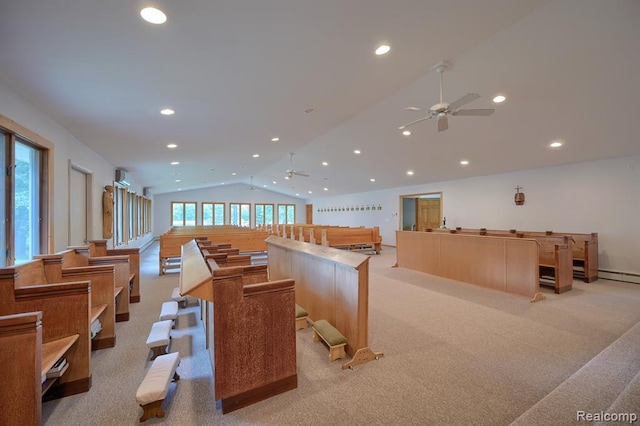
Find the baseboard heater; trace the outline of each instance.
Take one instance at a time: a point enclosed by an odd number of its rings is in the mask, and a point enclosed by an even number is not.
[[[636,273],[623,272],[602,270],[598,270],[598,277],[604,279],[640,284],[640,274]]]

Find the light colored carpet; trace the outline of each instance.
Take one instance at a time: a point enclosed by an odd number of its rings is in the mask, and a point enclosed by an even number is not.
[[[313,342],[310,328],[297,333],[298,388],[223,416],[213,400],[213,382],[197,305],[193,299],[188,308],[180,311],[178,326],[173,332],[171,351],[181,353],[180,382],[173,384],[164,405],[166,418],[148,420],[146,424],[195,425],[318,425],[335,424],[370,425],[507,425],[517,420],[519,425],[536,424],[535,416],[528,418],[520,417],[542,401],[640,321],[640,285],[601,280],[590,284],[574,281],[574,291],[558,295],[544,288],[546,300],[533,304],[527,299],[463,284],[392,266],[395,262],[395,249],[385,247],[381,255],[370,257],[369,345],[372,350],[383,352],[385,357],[349,370],[341,371],[341,360],[329,364],[327,347]],[[145,341],[152,323],[157,320],[161,304],[170,298],[171,290],[179,281],[176,273],[158,277],[158,243],[142,254],[141,304],[131,304],[131,321],[117,324],[117,347],[94,352],[92,356],[93,386],[90,392],[43,404],[43,418],[46,425],[110,425],[137,424],[142,411],[135,401],[135,393],[150,363]],[[626,373],[604,378],[624,381],[623,394],[615,398],[611,406],[640,411],[640,371]],[[575,418],[575,407],[568,405],[545,409],[545,417],[557,420],[557,424],[570,424]],[[582,407],[586,412],[596,407]]]

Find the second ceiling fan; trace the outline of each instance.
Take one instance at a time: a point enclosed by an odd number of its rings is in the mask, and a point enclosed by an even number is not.
[[[442,61],[431,68],[440,74],[440,102],[430,107],[430,110],[428,115],[398,127],[399,130],[403,130],[422,121],[433,118],[437,119],[438,131],[443,131],[448,129],[448,115],[459,116],[488,116],[494,113],[495,109],[458,109],[481,96],[474,93],[469,93],[450,103],[443,101],[443,73],[452,65],[446,61]],[[404,109],[416,111],[420,110],[419,108],[409,107]]]
[[[290,167],[291,168],[286,171],[285,179],[289,179],[293,178],[294,174],[296,176],[309,177],[309,174],[303,171],[297,170],[293,167],[293,158],[294,154],[293,152],[289,152],[290,160]]]

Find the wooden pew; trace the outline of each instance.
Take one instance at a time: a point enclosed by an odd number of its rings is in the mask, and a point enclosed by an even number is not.
[[[91,281],[91,290],[89,324],[99,319],[103,329],[91,341],[91,349],[96,350],[114,347],[116,338],[115,333],[115,267],[111,265],[66,268],[62,268],[62,254],[52,254],[50,255],[39,255],[32,261],[4,269],[13,269],[13,275],[7,275],[7,279],[16,288],[27,287],[39,283],[62,283],[78,281]]]
[[[114,256],[129,256],[130,281],[130,303],[140,303],[140,248],[121,248],[107,249],[107,240],[89,240],[89,257]]]
[[[382,357],[382,353],[372,351],[368,345],[368,284],[369,256],[359,253],[345,251],[323,246],[312,245],[276,236],[272,236],[267,239],[269,262],[269,277],[273,280],[291,278],[295,280],[296,286],[295,294],[296,302],[307,311],[312,321],[324,319],[347,338],[346,352],[353,358],[341,366],[345,369]]]
[[[191,241],[184,245],[182,251],[183,266],[180,272],[180,284],[181,294],[200,298],[208,305],[206,318],[208,338],[213,344],[208,347],[214,375],[215,399],[220,401],[224,414],[297,387],[295,316],[295,282],[291,279],[245,284],[241,268],[208,268],[195,242]]]
[[[270,235],[265,231],[260,231],[247,228],[234,227],[230,226],[186,226],[182,227],[173,227],[160,236],[159,271],[159,275],[164,275],[168,269],[181,267],[175,259],[179,259],[181,246],[194,238],[199,239],[208,240],[214,243],[229,243],[233,247],[238,248],[241,253],[262,252],[266,252],[266,243],[263,241]]]
[[[505,230],[488,230],[485,228],[480,228],[477,233],[484,234],[504,234],[514,236],[521,235],[530,238],[535,238],[541,236],[554,236],[558,237],[567,236],[573,238],[573,252],[572,256],[573,262],[573,273],[574,277],[579,278],[588,283],[598,280],[598,250],[598,233],[577,233],[546,231],[542,232],[538,231],[520,231],[515,229]],[[468,228],[456,228],[456,230],[468,231],[472,232],[475,230]]]
[[[216,265],[216,267],[225,267],[242,266],[251,265],[251,255],[228,255],[225,253],[213,253],[204,255],[205,261],[210,265],[210,269],[213,269],[212,264]]]
[[[549,231],[545,231],[545,235],[552,236],[568,236],[572,238],[574,242],[572,255],[574,276],[581,278],[584,282],[589,283],[596,281],[598,277],[599,260],[598,255],[598,233],[592,233],[588,234],[582,233],[566,233]]]
[[[484,229],[479,230],[464,228],[455,228],[457,229],[445,230],[441,229],[433,230],[428,230],[428,232],[474,235],[501,238],[527,238],[536,240],[539,244],[538,257],[538,262],[540,270],[539,274],[542,284],[550,283],[554,288],[555,293],[559,294],[572,290],[573,276],[572,256],[573,248],[573,241],[570,237],[564,236],[542,235],[533,235],[516,232],[514,233],[496,232]]]
[[[132,276],[130,266],[130,255],[118,255],[90,256],[91,248],[85,246],[81,247],[72,247],[57,254],[63,254],[62,268],[107,265],[113,265],[115,273],[114,286],[116,309],[116,322],[128,321],[130,318],[129,306],[130,302],[130,293]]]
[[[381,245],[382,239],[379,233],[379,227],[367,228],[328,228],[322,229],[322,245],[337,248],[345,248],[349,250],[373,250],[376,254],[380,254],[381,250]]]
[[[33,317],[33,312],[39,312],[42,320],[40,346],[31,346],[23,351],[11,345],[1,344],[2,357],[8,355],[16,362],[23,363],[23,358],[30,358],[33,354],[29,351],[35,347],[37,364],[18,369],[11,362],[3,364],[10,367],[4,370],[16,370],[19,376],[3,375],[3,384],[0,388],[0,397],[3,402],[3,410],[5,401],[15,398],[13,383],[17,388],[26,386],[32,391],[21,396],[16,404],[27,403],[35,411],[39,411],[42,398],[53,399],[88,391],[91,386],[91,357],[89,316],[90,316],[91,285],[89,281],[33,285],[15,288],[13,284],[15,280],[10,276],[20,274],[12,267],[0,269],[0,315],[10,315],[30,313],[29,324],[40,319]],[[69,365],[63,375],[56,379],[45,379],[46,372],[63,356]],[[13,398],[8,398],[5,392],[9,392]],[[26,423],[0,423],[5,424],[30,424]],[[26,413],[12,413],[20,416]]]
[[[60,265],[64,269],[79,267],[104,266],[114,266],[114,287],[116,314],[115,318],[116,322],[128,321],[130,317],[129,309],[130,297],[130,283],[131,275],[128,255],[91,257],[89,247],[84,246],[80,247],[73,247],[55,254],[62,256],[62,264],[54,263],[50,264],[47,268],[56,268]],[[39,255],[34,258],[43,257]],[[58,271],[53,272],[57,275]]]
[[[41,382],[42,358],[42,337],[41,312],[28,312],[19,314],[0,316],[0,363],[5,366],[3,370],[3,385],[0,389],[0,399],[2,403],[2,410],[0,410],[0,424],[7,425],[42,425],[42,386]]]

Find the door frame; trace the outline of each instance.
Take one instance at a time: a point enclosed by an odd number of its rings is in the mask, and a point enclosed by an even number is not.
[[[407,194],[403,194],[399,195],[399,202],[398,227],[399,230],[404,230],[404,199],[430,198],[439,198],[440,202],[439,223],[442,223],[443,215],[443,191],[432,191],[430,192]],[[418,215],[417,214],[416,210],[417,206],[414,202],[414,215]],[[415,223],[409,225],[415,225]],[[417,216],[416,221],[417,223]]]

